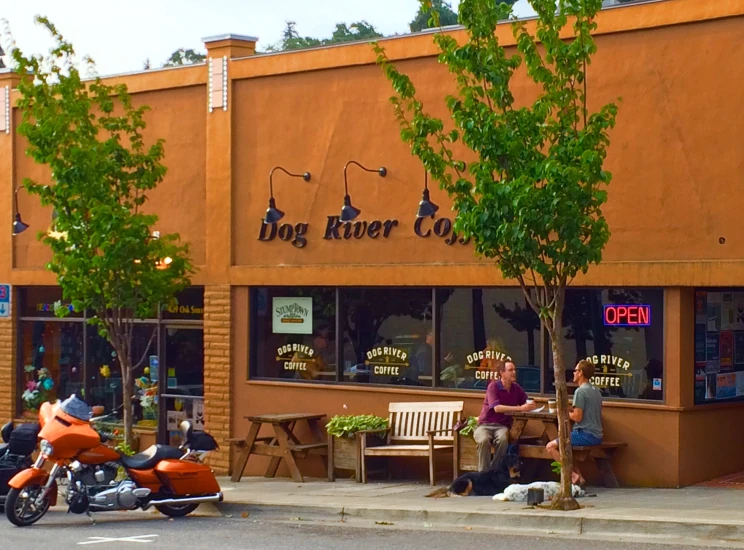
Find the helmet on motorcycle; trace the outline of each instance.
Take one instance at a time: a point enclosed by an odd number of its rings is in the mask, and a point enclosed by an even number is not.
[[[73,393],[71,396],[61,403],[60,408],[62,411],[71,416],[80,420],[89,421],[92,417],[92,410],[90,406],[80,399]]]

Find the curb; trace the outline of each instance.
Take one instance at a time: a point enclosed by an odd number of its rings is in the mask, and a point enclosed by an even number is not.
[[[353,506],[340,507],[336,505],[263,504],[258,502],[223,502],[216,505],[220,513],[237,515],[247,512],[254,519],[276,520],[339,521],[343,518],[395,524],[399,527],[412,526],[418,527],[435,525],[439,528],[451,527],[461,529],[466,527],[507,532],[512,534],[582,536],[594,538],[656,538],[669,541],[682,539],[704,542],[721,541],[744,542],[744,522],[681,521],[663,518],[650,518],[638,519],[626,517],[598,516],[582,516],[571,513],[542,511],[538,514],[531,510],[510,511],[494,513],[482,512],[460,512]]]

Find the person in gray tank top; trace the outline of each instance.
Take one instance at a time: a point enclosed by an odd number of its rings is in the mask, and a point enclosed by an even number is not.
[[[602,408],[602,396],[600,390],[593,385],[590,381],[595,369],[594,365],[586,360],[581,360],[576,365],[573,375],[573,380],[578,386],[573,396],[573,407],[569,412],[569,417],[574,423],[571,435],[571,446],[587,446],[598,445],[602,443],[603,435],[601,414]],[[560,456],[558,439],[548,443],[546,449],[554,460],[560,462]],[[572,483],[583,486],[585,481],[576,464],[573,465]]]

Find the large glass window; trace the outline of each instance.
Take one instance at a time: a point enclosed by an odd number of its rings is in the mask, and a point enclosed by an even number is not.
[[[84,371],[83,366],[83,322],[61,322],[45,319],[21,321],[20,326],[20,351],[22,367],[21,394],[22,411],[36,412],[42,403],[66,397],[74,393],[83,398]]]
[[[481,289],[477,288],[437,289],[437,302],[439,326],[439,385],[445,387],[485,390],[489,382],[497,377],[497,366],[500,362],[510,360],[517,366],[518,382],[527,392],[540,393],[540,338],[541,324],[539,318],[526,301],[521,289],[505,288]]]
[[[695,375],[694,386],[695,403],[698,404],[744,398],[744,287],[734,289],[698,289],[695,293],[695,321],[694,344]]]
[[[252,376],[257,377],[317,381],[335,381],[337,376],[336,345],[336,289],[293,287],[270,287],[254,289],[252,301],[254,305],[252,322],[254,359],[252,363]]]
[[[573,288],[567,290],[563,319],[562,346],[566,363],[566,375],[570,391],[572,387],[572,368],[580,359],[589,359],[596,367],[593,383],[608,397],[654,400],[663,400],[663,354],[663,289],[589,289]],[[554,383],[552,354],[548,353],[547,362],[545,392],[554,393]]]
[[[433,374],[435,361],[434,334],[432,320],[432,290],[409,288],[392,289],[388,288],[339,289],[341,308],[340,322],[343,332],[343,380],[350,382],[399,385],[434,386]]]

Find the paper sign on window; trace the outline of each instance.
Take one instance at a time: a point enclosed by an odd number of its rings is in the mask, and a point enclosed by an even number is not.
[[[272,329],[274,334],[312,334],[312,297],[292,298],[274,297],[272,304]]]

